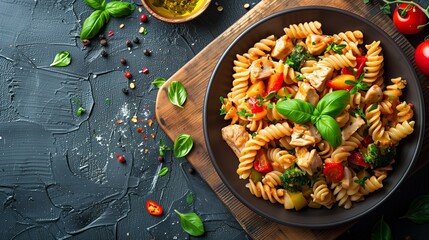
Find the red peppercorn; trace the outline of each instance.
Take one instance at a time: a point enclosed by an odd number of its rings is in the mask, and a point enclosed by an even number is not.
[[[145,14],[141,14],[140,17],[140,21],[142,22],[146,22],[147,20],[147,15]]]
[[[145,68],[142,68],[142,73],[147,74],[149,73],[149,69],[147,67],[143,67]]]
[[[164,161],[164,157],[162,156],[158,156],[158,161],[163,162]]]
[[[132,74],[128,71],[126,72],[125,72],[124,76],[129,79],[132,78]]]
[[[116,156],[117,160],[121,163],[125,163],[126,162],[125,158],[121,155],[120,154],[116,154]]]

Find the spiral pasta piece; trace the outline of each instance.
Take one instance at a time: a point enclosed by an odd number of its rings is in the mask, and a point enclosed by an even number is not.
[[[360,191],[361,194],[366,195],[375,191],[383,187],[382,181],[387,177],[386,175],[382,175],[378,177],[374,176],[372,176],[368,179],[365,180],[363,189],[362,186],[359,191]]]
[[[280,177],[282,174],[282,172],[278,171],[271,171],[266,174],[262,180],[262,183],[266,185],[267,185],[272,188],[277,188],[275,187],[281,186],[281,182]]]
[[[269,187],[268,185],[265,185],[260,182],[255,183],[250,179],[249,178],[249,183],[246,184],[246,186],[250,191],[252,194],[259,198],[262,197],[264,200],[268,200],[272,203],[277,203],[283,204],[284,202],[284,190],[282,189],[278,192],[277,189]]]
[[[333,68],[336,70],[339,70],[343,68],[351,67],[355,67],[356,65],[356,58],[350,50],[349,52],[348,52],[344,54],[335,54],[324,57],[322,59],[319,63],[319,64]]]
[[[329,158],[334,150],[334,149],[326,140],[322,140],[318,143],[317,144],[318,152],[319,156],[323,159]]]
[[[276,103],[272,103],[272,108],[268,108],[266,117],[267,117],[269,121],[273,122],[274,121],[278,121],[287,119],[284,115],[280,114],[276,109]]]
[[[369,133],[374,141],[379,141],[383,144],[387,144],[390,140],[390,138],[385,129],[381,121],[381,109],[380,105],[377,105],[375,109],[371,109],[372,106],[367,107],[365,112],[368,124],[370,125],[369,129]]]
[[[229,98],[226,99],[225,98],[221,108],[222,108],[226,111],[225,112],[224,120],[231,120],[231,124],[235,124],[238,120],[239,118],[236,112],[237,112],[237,110],[234,106]]]
[[[239,159],[239,165],[237,170],[237,174],[240,175],[240,178],[245,179],[250,175],[250,171],[253,166],[253,162],[255,158],[257,152],[261,147],[265,145],[272,140],[281,138],[285,136],[290,136],[292,132],[291,128],[287,122],[282,122],[284,123],[273,124],[260,130],[254,138],[246,142],[245,146],[241,152],[241,155]]]
[[[231,93],[232,101],[238,104],[240,104],[243,100],[246,95],[246,93],[248,89],[249,80],[250,76],[250,72],[249,68],[250,64],[249,60],[245,57],[237,54],[236,56],[237,60],[234,61],[234,66],[233,70],[236,72],[233,75],[233,79]]]
[[[272,162],[273,168],[278,170],[279,171],[283,172],[287,169],[294,163],[294,159],[297,157],[291,154],[286,150],[284,150],[280,148],[269,148],[267,152],[268,157]]]
[[[307,37],[311,34],[315,34],[320,35],[322,34],[322,28],[321,30],[322,25],[320,22],[316,21],[310,21],[312,22],[308,22],[297,24],[292,24],[285,28],[284,29],[285,34],[290,38],[301,39],[303,39]]]
[[[321,177],[314,183],[313,188],[313,192],[311,195],[313,202],[320,204],[330,209],[334,203],[335,201],[333,194],[329,188],[324,178],[322,177]]]
[[[262,56],[266,55],[268,51],[269,53],[275,45],[276,43],[276,37],[273,35],[271,35],[267,37],[254,44],[254,46],[249,49],[247,54],[245,56],[252,60],[255,60]]]
[[[415,122],[414,121],[408,122],[409,121],[405,121],[401,123],[399,123],[394,127],[389,128],[388,133],[392,142],[395,144],[399,143],[399,141],[411,134],[414,130],[414,126]]]
[[[348,43],[352,42],[356,44],[363,44],[363,33],[359,30],[354,30],[356,31],[351,31],[341,32],[337,34],[334,34],[333,37],[336,41],[337,43],[343,41],[347,42]]]
[[[398,110],[397,117],[397,121],[400,123],[407,121],[412,119],[413,115],[413,111],[409,104],[406,103],[408,102],[403,101],[403,102],[399,104],[396,107],[397,112]]]
[[[345,141],[338,147],[333,151],[330,158],[325,160],[325,162],[333,162],[340,163],[346,161],[347,159],[351,154],[350,152],[354,150],[359,147],[360,144],[363,139],[356,131],[350,138]]]
[[[377,80],[380,75],[380,71],[383,67],[383,64],[384,58],[381,54],[382,49],[380,45],[380,41],[374,41],[370,44],[365,46],[367,49],[367,54],[366,56],[367,60],[365,63],[364,72],[365,70],[365,75],[362,81],[363,82],[369,85],[371,85]]]

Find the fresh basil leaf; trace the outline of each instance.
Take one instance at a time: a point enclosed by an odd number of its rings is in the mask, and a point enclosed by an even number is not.
[[[51,66],[63,67],[68,66],[71,62],[71,56],[69,52],[65,51],[60,51],[62,52],[57,53],[53,61],[50,65]]]
[[[393,236],[390,228],[388,224],[384,221],[383,216],[373,227],[371,234],[371,240],[393,240]]]
[[[172,104],[177,106],[181,108],[183,108],[183,105],[187,98],[187,94],[186,90],[184,86],[181,82],[177,81],[172,81],[168,88],[168,95],[169,99]]]
[[[194,201],[194,197],[192,192],[189,192],[189,193],[186,198],[186,201],[188,205],[191,205]]]
[[[310,121],[311,117],[313,113],[314,109],[313,105],[300,99],[292,99],[290,100],[286,100],[282,101],[277,104],[276,105],[276,110],[281,114],[285,116],[289,119],[296,123],[301,124]]]
[[[186,134],[180,134],[175,140],[173,150],[174,155],[178,158],[186,156],[191,150],[193,146],[193,140],[190,135]]]
[[[106,4],[105,0],[84,0],[85,3],[89,6],[95,9],[96,10],[104,10],[106,6]]]
[[[152,84],[156,86],[157,88],[161,88],[161,87],[166,81],[166,79],[162,77],[157,77],[159,78],[154,79],[154,81],[152,81]]]
[[[158,174],[158,176],[162,176],[166,175],[169,171],[168,167],[165,167],[161,168]]]
[[[174,210],[180,217],[180,222],[183,230],[192,236],[200,236],[204,234],[205,233],[204,226],[199,216],[196,214],[192,212],[188,213],[180,213],[178,210],[174,209]]]
[[[123,17],[133,14],[131,13],[135,10],[135,6],[131,3],[129,2],[125,2],[113,1],[108,3],[107,2],[105,10],[112,16],[115,17]]]
[[[327,94],[320,100],[316,106],[316,111],[315,109],[314,115],[328,115],[332,117],[335,117],[342,113],[347,105],[349,104],[350,98],[350,94],[348,91],[344,90],[338,90]]]
[[[406,214],[402,217],[400,218],[406,218],[410,220],[415,223],[419,224],[428,223],[429,221],[429,195],[421,195],[412,201]]]
[[[80,40],[86,39],[90,39],[97,35],[102,28],[110,19],[110,15],[105,11],[99,10],[95,10],[84,22],[80,35]]]
[[[342,137],[341,130],[338,124],[334,118],[328,115],[320,115],[320,116],[319,120],[315,123],[317,129],[320,133],[323,139],[325,139],[328,143],[334,147],[337,147],[341,145],[342,141]]]

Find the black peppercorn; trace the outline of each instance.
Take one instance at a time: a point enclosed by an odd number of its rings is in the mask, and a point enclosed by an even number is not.
[[[151,51],[149,49],[145,49],[144,52],[143,52],[145,56],[150,56],[151,55]]]
[[[125,58],[121,58],[120,60],[121,64],[125,65],[127,62]]]
[[[191,167],[189,169],[188,167],[188,171],[190,174],[194,174],[195,173],[195,169]]]
[[[100,43],[102,46],[106,46],[107,44],[107,40],[105,39],[101,39]]]
[[[108,55],[108,53],[104,50],[102,50],[100,54],[102,57],[107,57]]]
[[[122,91],[125,95],[128,95],[129,94],[129,90],[127,88],[123,88]]]
[[[126,45],[127,47],[131,47],[132,46],[132,42],[130,40],[126,40]]]
[[[105,39],[105,36],[102,34],[100,34],[99,37],[100,41],[102,39]]]
[[[137,37],[136,36],[133,40],[133,41],[135,44],[139,44],[140,43],[140,39]]]

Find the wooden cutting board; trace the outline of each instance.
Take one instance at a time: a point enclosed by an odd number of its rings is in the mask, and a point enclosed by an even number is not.
[[[365,17],[386,31],[402,48],[407,56],[413,59],[414,49],[410,44],[401,34],[397,33],[389,17],[380,12],[378,4],[364,4],[362,0],[302,0],[298,1],[292,0],[275,1],[271,0],[263,0],[211,43],[170,78],[159,90],[156,103],[156,116],[161,127],[173,141],[180,133],[186,133],[191,135],[194,141],[194,147],[187,159],[204,179],[234,216],[248,234],[254,239],[294,239],[319,240],[334,239],[343,233],[351,225],[325,230],[316,230],[297,228],[281,225],[259,216],[244,205],[227,189],[214,169],[207,152],[204,139],[202,119],[203,104],[206,88],[211,74],[222,53],[233,40],[245,29],[262,18],[279,11],[298,6],[319,5],[329,6],[344,9]],[[173,106],[168,99],[167,92],[169,84],[172,80],[181,81],[184,85],[188,93],[188,98],[183,109]],[[428,90],[425,86],[424,91],[425,99],[428,99]],[[429,145],[424,143],[423,151]],[[424,79],[421,74],[419,79]]]

